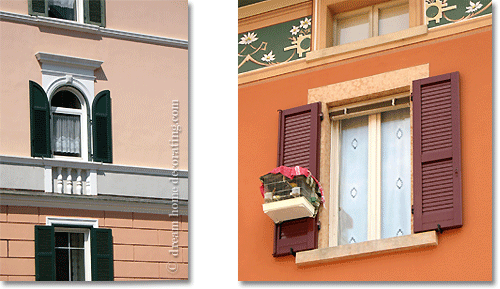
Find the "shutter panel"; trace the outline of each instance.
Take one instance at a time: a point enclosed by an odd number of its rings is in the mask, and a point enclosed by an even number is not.
[[[280,112],[279,137],[278,160],[278,166],[289,166],[287,167],[300,166],[309,169],[314,176],[319,179],[319,141],[321,102],[310,104],[286,110]]]
[[[113,252],[112,229],[91,228],[91,253],[92,281],[114,281],[113,256]]]
[[[319,102],[281,111],[280,112],[279,136],[278,153],[278,166],[282,165],[290,167],[299,166],[308,168],[315,177],[319,180],[319,161],[320,123],[321,103]],[[314,249],[317,248],[318,236],[317,215],[316,218],[305,218],[294,220],[285,221],[275,225],[275,232],[273,256],[282,256],[291,254],[291,249],[295,252]]]
[[[32,157],[43,157],[50,158],[51,156],[50,124],[50,108],[47,96],[43,88],[35,82],[29,80],[30,102],[30,122],[31,144],[31,153]]]
[[[47,18],[48,14],[48,2],[44,0],[28,0],[28,5],[29,15],[46,16]]]
[[[35,263],[36,281],[55,281],[56,277],[55,250],[55,243],[54,226],[43,226],[35,225]]]
[[[425,231],[435,230],[439,227],[443,230],[462,226],[461,173],[461,162],[459,89],[459,72],[452,73],[413,81],[413,95],[414,99],[413,108],[413,147],[414,201],[414,233]]]
[[[84,0],[84,22],[88,24],[92,24],[97,25],[103,27],[105,27],[105,0]]]
[[[111,99],[109,90],[105,90],[97,94],[93,102],[92,109],[92,124],[93,146],[93,157],[94,161],[110,163],[112,162],[112,145],[111,122]]]

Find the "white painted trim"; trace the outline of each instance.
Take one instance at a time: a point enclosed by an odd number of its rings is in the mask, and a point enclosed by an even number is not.
[[[373,240],[380,239],[381,203],[381,195],[380,197],[381,189],[381,137],[381,113],[368,115],[369,122],[368,123],[368,136],[369,140],[368,159],[368,212],[367,217],[368,231],[367,236],[368,240]]]
[[[89,162],[77,160],[30,157],[24,157],[0,155],[0,163],[26,165],[60,167],[65,167],[95,170],[124,173],[139,174],[161,176],[174,177],[174,170],[170,169],[156,168],[149,167],[129,166],[96,162]],[[188,170],[175,170],[176,175],[175,177],[182,178],[188,178]]]
[[[65,66],[76,67],[85,69],[90,70],[94,70],[100,67],[103,63],[103,61],[88,59],[77,57],[68,56],[42,52],[37,52],[35,55],[38,61],[39,61],[43,64],[45,63]]]
[[[331,142],[330,181],[330,192],[329,201],[330,199],[329,218],[330,222],[329,227],[329,247],[338,246],[338,239],[339,197],[338,199],[339,193],[340,165],[339,156],[340,158],[340,147],[341,121],[331,121]]]
[[[61,217],[57,217],[47,216],[46,219],[46,225],[50,226],[54,225],[58,225],[79,226],[89,226],[94,228],[98,228],[98,219],[75,218]]]
[[[44,191],[47,193],[51,193],[54,191],[53,188],[53,180],[52,167],[50,166],[45,166],[44,171]]]
[[[106,28],[91,24],[79,23],[78,22],[41,16],[34,16],[4,11],[0,11],[0,20],[5,21],[12,21],[30,25],[45,26],[77,31],[121,39],[132,41],[148,43],[184,49],[188,49],[188,41],[186,40],[157,36],[146,34]]]

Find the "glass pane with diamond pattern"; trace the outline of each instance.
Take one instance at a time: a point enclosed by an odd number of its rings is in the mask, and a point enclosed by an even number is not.
[[[410,108],[400,109],[401,110],[390,111],[382,113],[381,130],[381,185],[382,189],[381,200],[381,238],[387,238],[411,234],[411,154],[410,123]]]
[[[340,198],[339,203],[340,207],[339,216],[339,244],[346,244],[362,242],[367,240],[368,182],[368,117],[364,116],[343,120],[341,124],[340,175]]]

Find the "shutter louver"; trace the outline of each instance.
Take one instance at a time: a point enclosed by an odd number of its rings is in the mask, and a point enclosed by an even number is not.
[[[286,166],[290,167],[299,166],[309,169],[313,176],[319,179],[319,161],[320,123],[321,103],[319,102],[281,111],[280,112],[278,158],[277,166]],[[314,249],[317,247],[318,239],[318,234],[317,217],[315,218],[305,218],[287,221],[275,225],[275,231],[273,257],[282,256],[291,254],[291,250],[295,252]]]
[[[29,15],[35,15],[44,16],[48,16],[48,2],[44,0],[28,0],[28,5]]]
[[[105,0],[85,0],[84,3],[85,16],[84,17],[84,22],[88,24],[92,24],[97,25],[103,27],[105,27]]]
[[[56,277],[55,252],[55,247],[54,226],[43,226],[35,225],[35,267],[36,281],[55,281]]]
[[[112,229],[91,228],[91,243],[92,281],[114,281],[113,256],[113,252]]]
[[[32,157],[42,157],[51,158],[50,114],[50,108],[47,96],[43,88],[35,82],[29,80],[30,104],[30,117],[31,149],[31,153]]]
[[[452,73],[413,81],[413,95],[414,99],[413,112],[414,178],[414,233],[432,230],[449,229],[462,226],[461,175],[461,164],[460,155],[461,151],[460,136],[459,73]]]
[[[94,161],[110,163],[112,162],[112,151],[111,118],[111,99],[109,90],[105,90],[97,94],[93,102],[92,109],[92,121],[93,143],[93,157]]]

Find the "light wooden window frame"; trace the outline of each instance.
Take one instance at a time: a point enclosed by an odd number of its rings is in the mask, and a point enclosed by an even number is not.
[[[334,0],[313,0],[313,35],[312,50],[321,50],[333,46],[333,20],[336,15],[346,12],[353,11],[368,7],[379,5],[392,5],[401,1],[402,0],[397,0],[393,1],[389,0],[376,0],[356,1]],[[421,0],[406,0],[409,6],[409,28],[424,25],[424,2]]]
[[[399,0],[397,1],[392,1],[366,7],[350,11],[337,14],[334,15],[332,25],[333,25],[332,32],[333,46],[341,45],[339,43],[338,34],[339,30],[338,23],[339,21],[355,17],[362,15],[368,14],[368,22],[369,26],[368,31],[368,38],[379,36],[379,15],[381,10],[386,9],[402,6],[408,6],[408,14],[409,12],[409,0]],[[408,29],[410,27],[408,23]]]
[[[329,218],[330,222],[329,227],[329,247],[334,247],[339,245],[339,240],[338,236],[339,228],[339,208],[340,196],[339,187],[340,183],[341,141],[341,120],[362,116],[368,116],[368,140],[369,144],[368,149],[368,186],[367,233],[367,241],[376,240],[381,239],[381,197],[382,193],[381,178],[381,157],[382,153],[381,140],[381,113],[387,111],[392,111],[410,107],[410,92],[406,92],[380,98],[375,100],[365,101],[343,106],[330,108],[329,111],[346,111],[351,108],[367,106],[388,101],[392,101],[392,105],[387,106],[374,109],[369,109],[350,114],[343,114],[330,117],[331,133],[330,174],[330,214]],[[409,101],[397,104],[396,100],[405,98]]]

